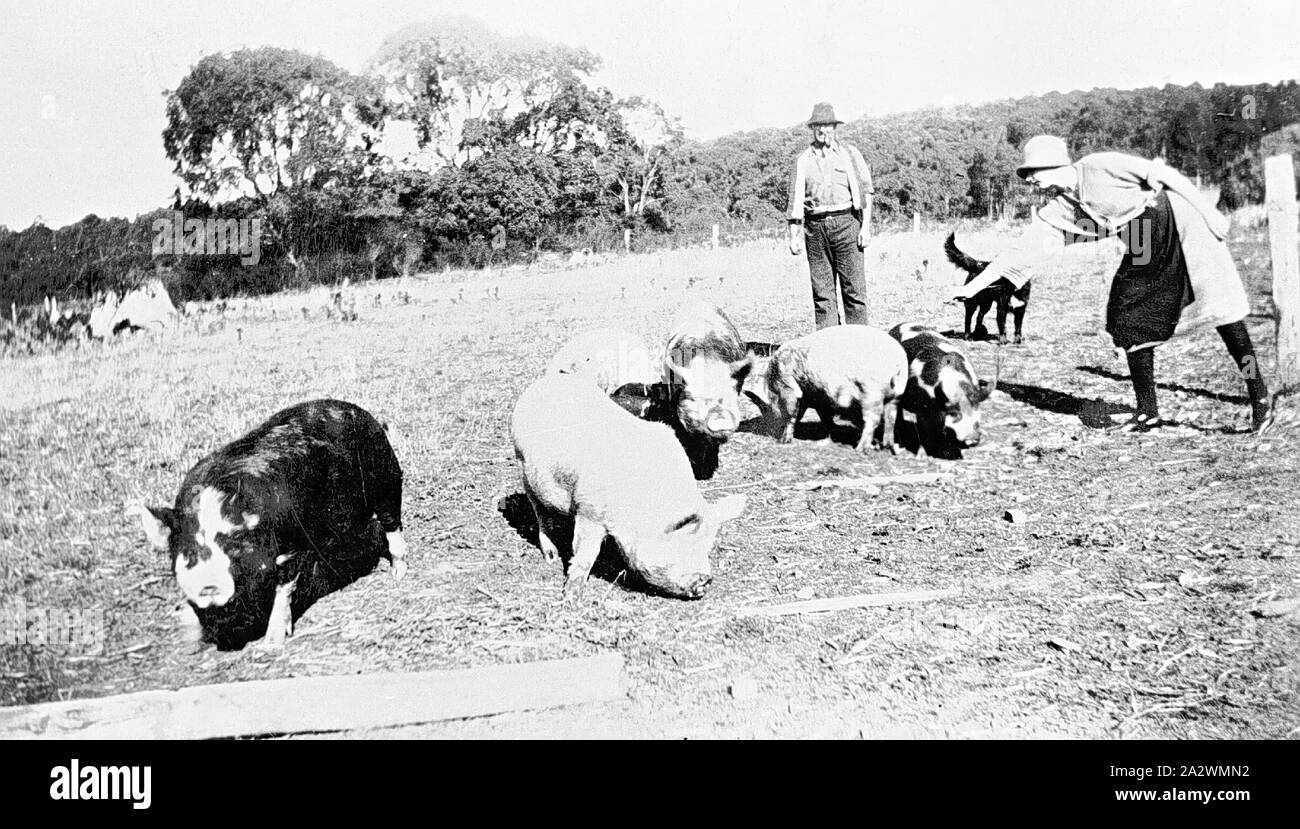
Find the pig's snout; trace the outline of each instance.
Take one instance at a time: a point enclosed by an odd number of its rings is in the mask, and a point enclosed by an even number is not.
[[[961,446],[974,447],[980,443],[982,436],[980,425],[977,419],[970,417],[962,417],[948,420],[946,428],[947,434],[953,442]]]
[[[213,606],[219,607],[224,605],[230,597],[219,585],[213,584],[208,584],[199,589],[194,599],[194,603],[201,608],[205,608]]]
[[[682,587],[682,594],[684,598],[698,599],[703,597],[712,581],[712,576],[707,574],[697,574],[687,578]]]
[[[733,432],[738,428],[738,416],[735,412],[722,407],[716,407],[709,412],[706,421],[706,426],[710,433],[717,435]]]

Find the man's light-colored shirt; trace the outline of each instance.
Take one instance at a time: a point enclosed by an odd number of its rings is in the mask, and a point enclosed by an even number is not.
[[[859,151],[850,144],[835,141],[823,148],[811,146],[798,157],[790,187],[787,218],[791,221],[802,221],[806,216],[846,209],[862,210],[865,197],[874,193],[870,169]]]

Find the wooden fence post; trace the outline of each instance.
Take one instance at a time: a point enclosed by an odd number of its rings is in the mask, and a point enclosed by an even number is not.
[[[1300,384],[1300,252],[1298,248],[1298,213],[1294,163],[1290,153],[1268,157],[1264,164],[1269,235],[1273,272],[1272,291],[1276,312],[1277,385],[1280,391],[1295,390]]]
[[[713,249],[717,249],[719,241],[719,225],[715,223],[712,226],[712,230],[711,245]]]
[[[630,253],[631,229],[625,229],[623,233],[624,248],[626,253]]]
[[[913,217],[913,222],[912,231],[914,236],[919,236],[921,231],[921,225],[919,212],[914,212]]]

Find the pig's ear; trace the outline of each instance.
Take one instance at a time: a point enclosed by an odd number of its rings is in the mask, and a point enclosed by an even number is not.
[[[747,503],[747,496],[742,494],[734,494],[723,498],[709,507],[713,518],[718,524],[725,523],[739,517],[742,513]]]
[[[146,506],[142,506],[138,509],[142,525],[146,536],[151,545],[158,550],[167,550],[174,525],[174,510],[167,508],[158,508]]]
[[[650,383],[647,388],[647,395],[654,405],[662,405],[671,402],[672,398],[670,384],[666,382]]]
[[[746,378],[754,367],[755,357],[752,352],[747,354],[744,358],[729,365],[730,373],[738,388],[743,384]]]

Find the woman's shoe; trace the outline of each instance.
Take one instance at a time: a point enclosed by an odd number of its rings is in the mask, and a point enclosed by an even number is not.
[[[1128,420],[1114,427],[1114,432],[1129,433],[1142,433],[1161,428],[1165,424],[1158,415],[1138,413]]]
[[[1261,435],[1268,431],[1274,424],[1276,416],[1276,405],[1278,396],[1276,392],[1269,400],[1252,401],[1252,434]]]

